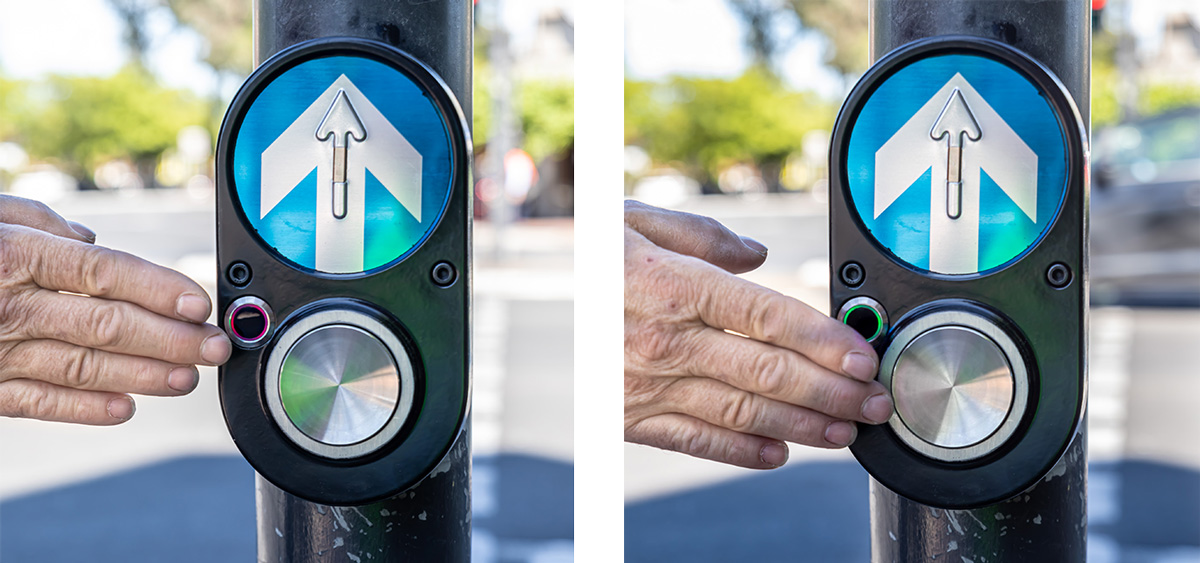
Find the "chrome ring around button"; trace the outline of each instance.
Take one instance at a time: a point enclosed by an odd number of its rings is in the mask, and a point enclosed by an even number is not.
[[[268,357],[264,378],[264,389],[268,408],[277,427],[296,445],[314,454],[331,459],[348,459],[370,454],[390,442],[402,429],[412,410],[414,399],[415,381],[412,361],[407,349],[393,332],[377,320],[363,313],[342,309],[320,311],[304,317],[291,324],[281,333]],[[398,391],[372,405],[390,412],[385,416],[375,415],[357,419],[368,425],[367,429],[345,429],[328,435],[331,443],[319,440],[309,435],[315,431],[302,420],[303,430],[295,421],[285,406],[281,386],[286,362],[299,342],[311,334],[337,327],[344,327],[364,334],[378,341],[391,357],[391,365],[398,380]]]
[[[979,315],[963,311],[939,311],[919,318],[900,329],[882,358],[879,379],[892,394],[897,408],[888,422],[889,426],[906,445],[925,456],[942,461],[958,462],[976,459],[996,450],[1012,437],[1020,423],[1029,402],[1030,381],[1024,361],[1015,342],[1005,331],[993,322]],[[917,408],[907,408],[911,420],[905,421],[901,404],[918,398],[905,395],[914,393],[913,387],[897,388],[896,379],[897,370],[906,352],[912,354],[913,344],[921,339],[942,338],[946,336],[959,336],[992,346],[1002,358],[989,360],[992,364],[990,400],[997,405],[1003,404],[996,413],[976,413],[950,422],[973,422],[985,427],[978,429],[953,429],[947,433],[940,432],[943,421],[921,421],[915,414],[928,415]],[[949,402],[954,381],[943,390]],[[939,378],[945,374],[930,374],[930,378]],[[945,404],[939,416],[946,416]]]
[[[234,300],[226,309],[224,324],[227,334],[233,343],[239,347],[245,349],[255,348],[269,338],[274,329],[273,314],[272,310],[266,302],[257,297],[247,295]],[[241,334],[236,327],[239,315],[243,313],[248,313],[261,316],[262,327],[256,335]]]

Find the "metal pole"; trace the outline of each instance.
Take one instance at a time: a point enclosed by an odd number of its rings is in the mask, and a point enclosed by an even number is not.
[[[332,560],[365,562],[414,561],[469,561],[471,545],[470,418],[441,465],[426,479],[406,492],[366,506],[334,507],[311,503],[286,493],[259,476],[256,485],[258,561],[298,563]],[[446,81],[460,103],[469,123],[472,115],[472,2],[465,0],[446,2],[395,2],[388,0],[256,0],[254,7],[255,65],[290,45],[311,39],[334,36],[367,38],[391,44],[424,61]],[[345,556],[334,554],[344,549]]]
[[[1086,419],[1068,450],[1050,473],[1033,487],[1009,501],[975,510],[944,510],[922,505],[897,495],[872,479],[870,497],[872,562],[881,563],[935,560],[985,562],[1035,561],[1078,562],[1086,561]],[[1090,3],[1079,0],[1016,0],[977,2],[957,2],[941,0],[871,0],[870,48],[872,63],[893,49],[914,40],[939,35],[968,35],[1000,40],[1035,57],[1056,74],[1068,89],[1090,131]]]

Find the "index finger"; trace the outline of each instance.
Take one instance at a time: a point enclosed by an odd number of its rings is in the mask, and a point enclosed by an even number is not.
[[[129,302],[162,316],[198,323],[205,321],[211,310],[211,303],[205,291],[195,282],[179,273],[124,252],[52,236],[29,228],[7,225],[3,226],[6,250],[20,248],[24,256],[24,262],[34,283],[45,289],[85,294],[90,296]]]
[[[878,368],[878,358],[871,346],[854,330],[812,308],[798,300],[740,278],[723,273],[714,269],[705,270],[696,281],[703,290],[697,308],[700,319],[709,326],[739,333],[756,340],[796,351],[827,369],[859,380],[868,381],[875,378]]]

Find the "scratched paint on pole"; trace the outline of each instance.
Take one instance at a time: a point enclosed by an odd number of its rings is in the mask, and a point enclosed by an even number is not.
[[[1055,113],[1040,89],[1023,74],[1003,63],[983,56],[954,54],[928,57],[904,66],[881,83],[864,104],[851,130],[846,159],[848,185],[855,212],[871,235],[898,260],[918,269],[952,275],[967,275],[999,269],[1034,247],[1058,215],[1067,185],[1066,139]]]
[[[442,215],[450,195],[452,169],[451,142],[443,117],[418,84],[402,72],[386,64],[363,57],[331,56],[305,61],[277,75],[251,103],[236,134],[233,152],[233,173],[237,198],[245,217],[262,241],[291,263],[325,273],[352,274],[384,267],[408,256],[430,236]]]

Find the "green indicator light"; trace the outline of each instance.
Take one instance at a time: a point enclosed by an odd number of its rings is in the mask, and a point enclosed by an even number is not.
[[[855,330],[869,342],[875,340],[882,332],[884,328],[884,323],[881,314],[873,308],[867,305],[857,305],[852,307],[848,310],[843,318],[843,323]]]

